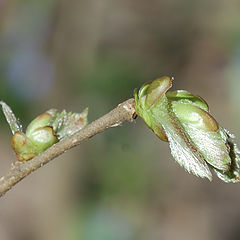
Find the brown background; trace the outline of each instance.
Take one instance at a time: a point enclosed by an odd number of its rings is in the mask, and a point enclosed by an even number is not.
[[[89,121],[93,120],[110,110],[122,101],[132,96],[133,89],[141,86],[145,82],[163,75],[170,75],[175,77],[173,89],[185,89],[200,95],[208,101],[212,113],[221,124],[235,134],[239,144],[240,96],[240,43],[240,3],[236,0],[191,1],[187,0],[90,0],[86,1],[80,0],[26,0],[22,1],[0,0],[0,99],[7,102],[13,109],[26,127],[27,123],[37,115],[52,107],[74,111],[80,111],[89,106]],[[9,240],[63,240],[67,239],[102,240],[171,240],[176,239],[193,240],[231,240],[240,238],[240,184],[224,184],[215,175],[212,183],[188,174],[174,162],[169,150],[168,144],[159,141],[144,125],[141,119],[137,119],[136,123],[109,130],[61,156],[20,183],[16,187],[0,200],[0,239]],[[11,134],[2,114],[0,114],[0,144],[1,160],[0,175],[4,174],[15,159],[10,146]]]

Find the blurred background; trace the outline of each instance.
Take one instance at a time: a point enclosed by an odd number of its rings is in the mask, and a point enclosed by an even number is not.
[[[240,3],[236,0],[193,1],[189,0],[120,0],[50,0],[0,0],[0,99],[10,105],[25,127],[36,116],[52,107],[79,112],[89,106],[89,121],[94,120],[112,109],[119,103],[131,97],[135,88],[140,87],[143,83],[164,75],[175,76],[173,90],[184,89],[200,95],[208,101],[212,113],[221,124],[235,134],[239,144],[240,98]],[[0,240],[73,240],[77,239],[90,240],[167,240],[178,239],[191,240],[240,239],[240,184],[224,184],[215,175],[212,183],[188,174],[176,164],[170,154],[168,144],[159,141],[140,118],[134,124],[124,123],[121,127],[110,129],[62,155],[18,184],[15,188],[0,199]],[[0,113],[0,143],[1,161],[0,174],[3,175],[16,158],[10,146],[11,133],[2,113]]]

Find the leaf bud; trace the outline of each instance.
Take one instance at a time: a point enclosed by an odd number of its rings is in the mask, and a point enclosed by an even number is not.
[[[172,78],[168,77],[163,77],[143,85],[138,92],[135,90],[134,94],[136,105],[136,112],[145,122],[150,129],[162,140],[169,142],[171,153],[177,162],[189,172],[201,177],[205,177],[211,180],[212,176],[210,169],[214,170],[219,178],[226,182],[231,182],[235,183],[240,181],[240,152],[233,140],[234,136],[229,133],[226,129],[222,128],[210,114],[208,105],[205,100],[184,90],[179,90],[172,92],[166,92],[172,85]]]

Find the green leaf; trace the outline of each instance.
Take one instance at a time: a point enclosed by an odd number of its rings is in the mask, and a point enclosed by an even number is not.
[[[87,125],[87,120],[88,110],[87,108],[81,113],[72,113],[70,112],[68,113],[64,110],[60,113],[58,115],[54,120],[51,125],[52,125],[55,132],[58,136],[59,141],[60,140],[75,133],[80,130]]]
[[[171,153],[176,161],[189,172],[193,173],[194,175],[199,176],[203,178],[205,177],[210,180],[212,179],[212,175],[207,164],[204,159],[203,155],[199,151],[196,146],[194,142],[190,139],[187,133],[174,113],[171,109],[168,101],[165,95],[160,103],[156,104],[156,106],[151,109],[151,113],[156,123],[160,123],[165,131],[170,145]]]

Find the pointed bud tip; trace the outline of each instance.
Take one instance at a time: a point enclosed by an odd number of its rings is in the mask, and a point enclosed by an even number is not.
[[[162,97],[172,86],[172,82],[173,78],[171,77],[166,76],[159,78],[153,81],[149,86],[146,92],[146,101],[147,105],[151,106],[157,103]]]

